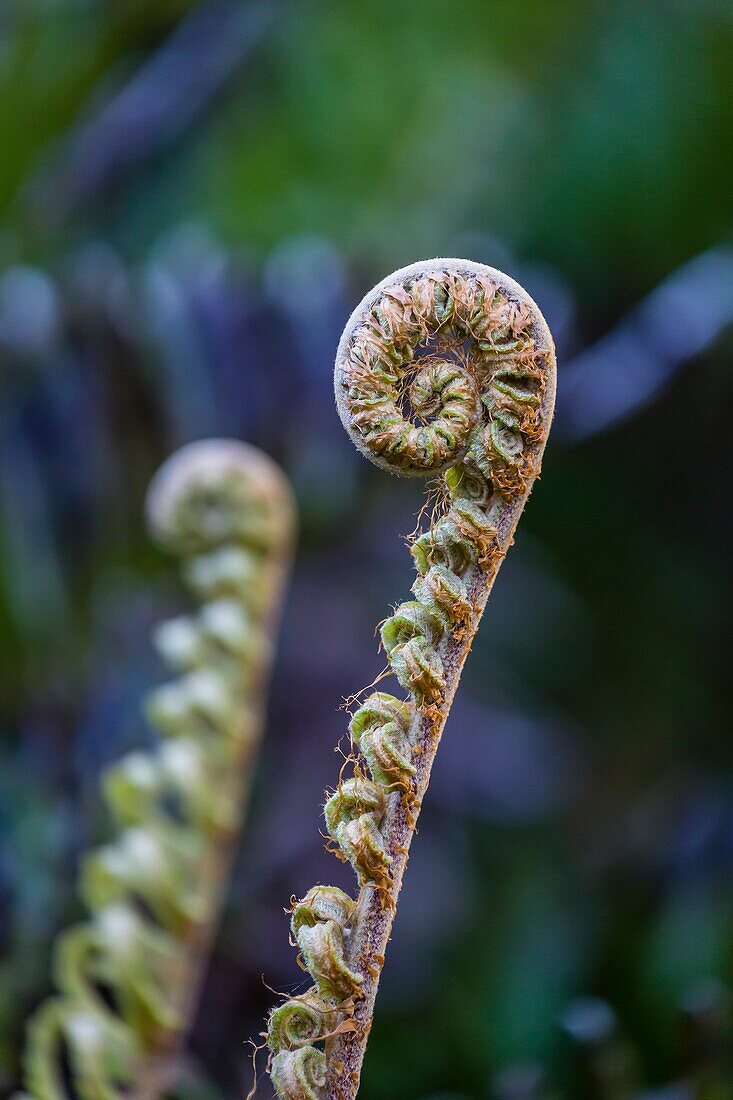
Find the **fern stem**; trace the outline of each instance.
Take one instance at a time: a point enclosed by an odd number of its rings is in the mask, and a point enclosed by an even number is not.
[[[459,682],[463,666],[469,653],[495,578],[504,555],[511,544],[523,505],[523,500],[518,506],[503,512],[499,526],[497,556],[488,567],[477,571],[468,595],[475,608],[469,628],[460,641],[452,639],[445,651],[446,686],[437,719],[421,710],[416,711],[409,733],[416,769],[413,781],[414,802],[392,794],[381,828],[392,876],[387,899],[373,886],[367,886],[361,892],[351,925],[346,958],[349,965],[364,973],[353,1017],[358,1028],[326,1043],[328,1074],[326,1094],[329,1100],[349,1100],[356,1095],[371,1024],[384,958],[391,933],[399,895],[420,808],[428,788],[431,773],[443,731]]]

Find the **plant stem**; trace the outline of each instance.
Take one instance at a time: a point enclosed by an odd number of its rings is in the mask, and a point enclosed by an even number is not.
[[[450,640],[445,653],[446,690],[437,721],[418,711],[414,718],[409,741],[415,745],[416,771],[414,778],[415,805],[407,804],[397,791],[390,795],[382,831],[391,861],[392,884],[389,888],[389,903],[374,887],[368,886],[361,891],[348,942],[347,961],[352,968],[363,971],[364,978],[354,1014],[359,1030],[335,1038],[326,1044],[327,1064],[329,1068],[326,1090],[327,1100],[351,1100],[357,1093],[384,959],[391,934],[399,895],[419,812],[429,784],[432,768],[465,662],[470,651],[499,568],[512,541],[527,496],[504,508],[498,526],[499,553],[487,568],[478,569],[470,590],[470,597],[475,609],[467,632],[461,640]]]

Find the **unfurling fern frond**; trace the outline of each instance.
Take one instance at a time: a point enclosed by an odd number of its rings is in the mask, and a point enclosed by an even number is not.
[[[381,627],[381,640],[393,675],[408,697],[402,700],[380,691],[368,698],[352,719],[350,731],[355,751],[354,776],[342,779],[325,806],[326,825],[337,855],[353,864],[360,892],[354,901],[333,888],[317,887],[319,900],[339,895],[335,905],[317,904],[313,889],[293,910],[293,933],[315,986],[275,1010],[270,1019],[271,1078],[281,1100],[353,1100],[357,1092],[380,974],[418,815],[449,709],[499,566],[511,544],[519,518],[539,469],[555,402],[555,357],[552,337],[536,305],[519,285],[497,270],[464,260],[440,259],[416,264],[394,273],[369,292],[349,319],[338,347],[335,368],[336,403],[343,423],[354,444],[377,465],[404,477],[440,477],[440,504],[428,529],[414,540],[411,549],[417,570],[412,599],[400,604]],[[314,915],[308,923],[295,918],[303,906]],[[291,1016],[298,1026],[282,1027]]]
[[[292,546],[294,514],[290,490],[278,467],[259,451],[236,441],[214,440],[189,444],[165,463],[151,485],[146,506],[150,528],[159,544],[182,559],[183,578],[199,603],[195,613],[165,622],[155,633],[156,645],[175,678],[152,692],[145,709],[160,738],[153,752],[131,752],[104,775],[104,794],[117,830],[114,839],[86,857],[81,874],[81,895],[91,911],[87,922],[61,933],[54,952],[57,995],[42,1006],[29,1024],[25,1062],[27,1094],[40,1100],[115,1100],[119,1097],[152,1100],[173,1083],[177,1055],[196,1000],[208,948],[222,902],[233,845],[238,836],[262,726],[275,629]]]

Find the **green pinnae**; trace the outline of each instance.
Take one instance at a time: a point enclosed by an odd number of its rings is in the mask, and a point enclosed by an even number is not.
[[[390,694],[382,692],[375,692],[367,698],[352,717],[349,728],[353,738],[359,744],[361,736],[368,728],[383,725],[390,722],[397,722],[403,731],[407,732],[412,716],[413,711],[410,703],[398,699]]]
[[[278,565],[244,547],[224,546],[207,554],[203,554],[183,563],[182,573],[186,583],[197,597],[205,602],[221,596],[237,600],[256,619],[263,620],[276,597],[280,582]]]
[[[535,374],[525,371],[518,367],[502,367],[494,376],[492,382],[493,387],[513,400],[523,405],[537,406],[541,397],[537,391],[539,379]]]
[[[435,312],[436,319],[439,327],[445,324],[452,316],[455,303],[452,296],[441,284],[437,284],[434,290]]]
[[[523,349],[523,341],[516,339],[512,340],[480,340],[478,345],[481,351],[497,356],[505,356],[512,355]]]
[[[416,600],[403,603],[396,610],[382,625],[380,632],[382,643],[388,657],[392,656],[394,650],[414,639],[421,639],[430,644],[436,643],[440,638],[443,631],[442,625],[437,615],[429,608]]]
[[[411,551],[418,572],[424,575],[433,565],[441,564],[460,577],[478,560],[478,549],[456,523],[455,518],[456,513],[452,510],[442,518],[428,531],[413,541]]]
[[[495,524],[485,511],[474,502],[462,499],[453,502],[450,510],[446,517],[448,523],[453,525],[471,548],[471,553],[480,556],[486,542],[496,538],[497,532]]]
[[[418,578],[413,586],[413,590],[418,600],[425,605],[434,607],[443,618],[449,630],[459,626],[465,626],[470,620],[472,609],[466,586],[462,579],[442,565],[436,565],[431,567],[425,575]]]
[[[164,662],[175,672],[188,671],[200,664],[203,656],[204,640],[198,623],[193,616],[180,616],[164,623],[155,629],[153,639],[155,646]]]
[[[282,1051],[275,1054],[272,1060],[270,1074],[273,1085],[280,1100],[321,1100],[321,1091],[326,1082],[326,1058],[322,1051],[312,1046],[304,1046],[294,1051]]]
[[[329,798],[324,807],[324,815],[329,834],[333,835],[340,824],[354,820],[364,815],[371,815],[377,823],[381,820],[385,807],[384,791],[379,785],[361,777],[354,777],[345,781],[341,785]]]
[[[116,819],[126,825],[135,824],[152,816],[158,811],[164,784],[164,776],[160,764],[160,760],[152,758],[144,752],[137,751],[130,753],[119,762],[108,769],[103,778],[102,783],[106,802]]]
[[[358,991],[362,976],[348,966],[345,956],[343,927],[335,921],[328,920],[309,925],[293,926],[293,934],[300,951],[303,963],[315,983],[319,996],[334,1004],[338,1004],[346,998]]]
[[[401,685],[413,694],[420,705],[431,704],[441,697],[445,688],[445,677],[441,658],[434,649],[419,638],[415,638],[395,649],[390,655],[390,664],[393,672]]]
[[[336,887],[318,885],[314,887],[300,900],[293,907],[291,917],[291,927],[295,936],[301,927],[312,927],[324,921],[334,921],[343,928],[352,917],[355,906],[354,900],[342,890]]]
[[[385,875],[390,861],[378,826],[384,815],[386,805],[384,788],[358,775],[345,781],[327,801],[324,807],[324,815],[328,833],[354,868],[361,886],[370,881],[381,881]]]
[[[454,500],[463,499],[471,501],[483,510],[487,509],[491,506],[494,493],[494,488],[490,477],[485,475],[467,453],[463,461],[455,464],[446,470],[445,475],[446,488],[449,496]]]
[[[271,1012],[268,1022],[268,1045],[275,1054],[285,1050],[295,1050],[318,1039],[324,1029],[323,1025],[326,1011],[322,1006],[315,988],[302,996],[286,1001]]]
[[[387,852],[384,839],[372,814],[364,814],[359,817],[342,821],[335,827],[333,836],[345,858],[355,871],[360,887],[373,883],[381,885],[388,879],[391,860]]]
[[[359,747],[367,762],[371,775],[375,781],[386,786],[403,783],[416,772],[411,760],[412,752],[410,742],[404,729],[397,721],[388,721],[382,725],[371,726],[362,731],[358,741]]]
[[[489,427],[490,438],[493,451],[506,463],[510,465],[515,463],[521,458],[524,448],[523,440],[519,428],[519,421],[517,416],[500,408],[495,413]]]

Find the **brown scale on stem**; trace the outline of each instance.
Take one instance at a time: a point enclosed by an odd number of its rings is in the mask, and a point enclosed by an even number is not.
[[[338,347],[335,368],[336,402],[343,424],[354,443],[372,462],[400,476],[429,478],[429,497],[420,513],[430,519],[426,530],[408,540],[417,572],[412,599],[398,605],[379,628],[390,670],[408,697],[401,699],[378,690],[366,699],[351,720],[350,735],[360,757],[351,779],[342,779],[324,809],[328,830],[340,856],[353,864],[360,891],[333,936],[335,977],[346,971],[353,980],[353,1030],[332,1035],[322,1047],[313,1039],[308,1063],[314,1074],[300,1094],[273,1081],[280,1096],[289,1100],[355,1100],[381,972],[411,843],[436,753],[458,682],[498,569],[512,542],[517,522],[539,469],[552,415],[555,387],[555,358],[552,337],[536,305],[521,287],[499,271],[469,261],[449,259],[422,262],[394,273],[368,293],[349,319]],[[300,1052],[296,1071],[306,1062]]]

